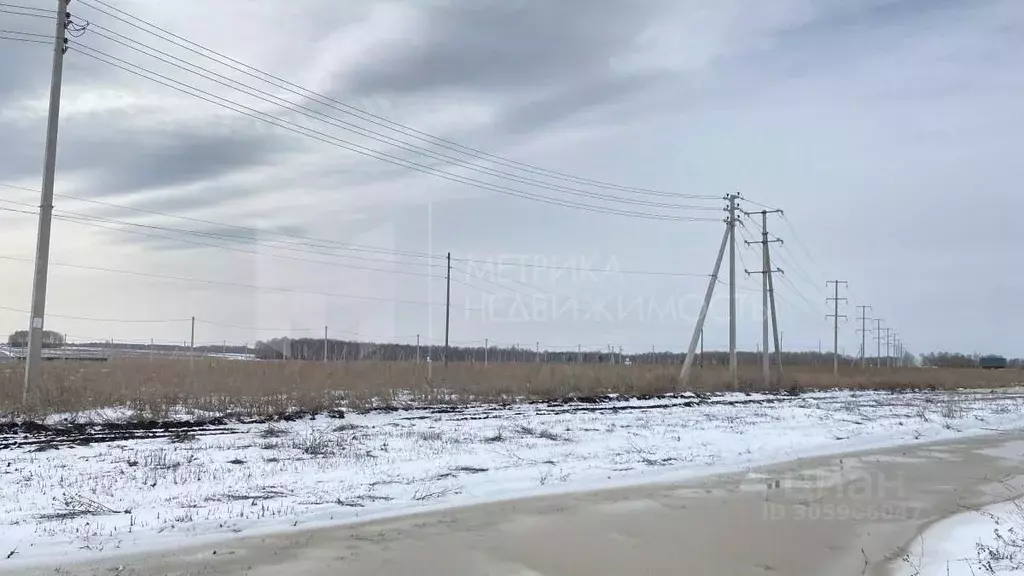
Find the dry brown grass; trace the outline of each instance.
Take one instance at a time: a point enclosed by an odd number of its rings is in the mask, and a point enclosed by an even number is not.
[[[59,412],[79,411],[111,406],[135,408],[141,417],[159,419],[180,408],[254,416],[274,414],[296,410],[322,411],[337,407],[359,408],[416,404],[459,404],[471,402],[510,402],[516,400],[542,400],[616,393],[627,395],[654,395],[677,391],[678,365],[626,365],[515,363],[494,364],[454,363],[446,368],[438,364],[369,361],[328,363],[289,361],[261,362],[203,358],[194,361],[166,359],[119,359],[103,363],[51,361],[44,365],[44,384],[31,394],[29,406],[21,406],[22,365],[0,366],[0,413],[17,412],[32,417]],[[842,369],[838,382],[833,378],[830,366],[820,367],[790,367],[778,388],[818,389],[835,387],[860,389],[953,388],[998,387],[1019,384],[1024,378],[1024,373],[1014,370],[938,369]],[[690,389],[701,391],[731,391],[726,367],[716,366],[697,370]],[[740,391],[762,390],[759,366],[740,366]]]

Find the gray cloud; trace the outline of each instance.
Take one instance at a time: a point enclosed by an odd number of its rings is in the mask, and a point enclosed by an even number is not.
[[[598,110],[609,112],[613,109],[620,111],[625,110],[630,118],[653,111],[649,109],[629,109],[634,97],[661,84],[662,76],[654,73],[639,73],[619,76],[601,75],[556,89],[542,96],[525,99],[509,107],[496,128],[511,133],[528,132]]]
[[[245,131],[209,132],[199,127],[183,127],[167,130],[126,125],[118,128],[103,130],[84,130],[67,138],[72,144],[61,151],[62,169],[85,177],[89,183],[88,194],[106,196],[187,185],[212,179],[250,167],[266,163],[289,148],[288,140]]]
[[[225,225],[215,225],[181,221],[176,219],[159,219],[158,221],[148,220],[145,224],[183,231],[177,231],[145,228],[136,226],[100,223],[106,229],[103,233],[118,242],[125,242],[150,249],[164,251],[174,251],[210,249],[215,246],[224,246],[230,249],[248,252],[260,252],[260,242],[283,239],[272,234],[278,233],[304,236],[310,234],[310,229],[300,225],[280,225],[264,226],[258,234]],[[286,250],[280,253],[286,256],[317,259],[315,255],[297,254]],[[122,216],[122,220],[133,221]]]
[[[370,62],[350,78],[350,87],[358,92],[421,92],[435,90],[507,91],[568,84],[576,79],[606,74],[610,58],[631,41],[670,4],[656,0],[625,2],[602,0],[581,4],[570,2],[540,2],[484,3],[481,7],[469,0],[424,10],[425,32],[423,36],[410,38],[380,59]]]
[[[0,104],[5,104],[20,98],[42,86],[46,86],[51,73],[52,44],[31,43],[0,38],[0,49],[5,57],[0,58]],[[48,21],[46,26],[41,25],[42,19],[22,18],[3,13],[0,17],[0,28],[43,34],[52,34],[53,30]],[[28,38],[20,35],[4,34],[6,36],[16,38]]]

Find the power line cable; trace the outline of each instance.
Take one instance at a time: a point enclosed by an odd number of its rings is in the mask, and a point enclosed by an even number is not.
[[[817,305],[807,298],[792,281],[787,275],[783,274],[784,275],[780,275],[782,282],[788,285],[808,306],[816,310],[821,311],[822,309],[818,307],[820,305]]]
[[[279,231],[250,227],[224,222],[185,216],[178,214],[156,211],[120,204],[113,203],[66,194],[59,194],[55,196],[101,206],[127,210],[144,214],[164,217],[203,224],[211,226],[229,228],[263,235],[278,236],[301,241],[271,240],[275,242],[310,247],[371,253],[404,257],[439,259],[444,259],[444,255],[439,255],[413,251],[396,250],[365,245],[355,244]],[[38,190],[0,182],[0,186],[32,193],[39,194]],[[258,238],[243,237],[239,239],[262,240]],[[428,264],[408,262],[412,265],[428,265]],[[359,259],[353,256],[344,256],[350,258]],[[369,259],[375,261],[380,261],[375,259]]]
[[[77,213],[59,210],[52,216],[57,219],[81,225],[146,237],[261,256],[268,256],[276,258],[342,268],[421,277],[436,281],[445,280],[445,275],[384,269],[322,261],[241,249],[236,247],[207,243],[137,231],[104,226],[95,222],[119,224],[189,234],[196,231],[185,230],[140,224],[86,215],[71,217],[65,215]],[[537,293],[566,298],[572,298],[562,294],[513,279],[508,279],[498,278],[521,285]],[[497,286],[518,295],[534,296],[538,294],[527,294],[486,278],[473,278],[480,281]],[[499,295],[489,290],[458,279],[453,276],[451,281],[469,288],[495,296]],[[0,211],[4,211],[35,216],[37,211],[1,208]],[[469,272],[452,266],[452,271],[464,274],[469,278]],[[26,206],[31,206],[23,203],[0,199],[0,202],[11,203]]]
[[[0,34],[15,35],[28,36],[30,37],[43,38],[43,39],[48,38],[52,41],[52,35],[43,34],[35,33],[13,30],[4,29],[0,29]]]
[[[306,247],[340,250],[346,250],[425,259],[443,260],[445,255],[411,251],[392,250],[380,247],[348,243],[265,229],[248,227],[215,220],[203,219],[156,211],[66,194],[55,194],[60,197],[111,208],[123,209],[149,215],[170,218],[212,226],[230,228],[263,235],[276,235],[300,241],[277,240],[200,231],[194,231],[151,225],[147,226],[171,231],[192,233],[200,235],[231,240],[249,241],[258,243],[268,241]],[[523,262],[497,262],[478,259],[452,257],[453,262],[528,268],[561,270],[568,272],[609,273],[618,274],[675,277],[710,277],[705,273],[691,273],[659,270],[615,269],[574,266],[565,267]],[[446,267],[444,263],[415,262],[400,262],[388,260],[310,251],[311,254],[376,262],[429,267],[439,269]],[[39,190],[0,182],[0,186],[29,193],[38,194]],[[64,210],[59,211],[68,214],[76,214],[90,218],[99,218],[87,214]],[[35,209],[34,204],[0,200]],[[130,225],[138,225],[124,220],[106,219],[110,221]],[[468,275],[469,270],[459,270]]]
[[[821,272],[821,268],[813,257],[798,233],[797,232],[795,227],[787,216],[783,212],[782,219],[789,229],[795,241],[799,245],[810,262],[817,268],[819,273]],[[825,277],[823,273],[821,277]]]
[[[605,269],[589,267],[561,266],[519,262],[497,262],[485,260],[453,257],[452,262],[492,265],[503,267],[510,267],[557,270],[567,272],[576,272],[599,273],[635,275],[689,277],[710,277],[710,274],[663,271],[636,270],[630,269]]]
[[[551,198],[543,195],[514,188],[510,188],[476,179],[447,172],[390,154],[352,143],[312,128],[306,127],[181,82],[77,42],[75,46],[82,55],[229,110],[315,140],[405,168],[431,175],[472,187],[547,204],[597,213],[652,220],[696,222],[701,221],[714,222],[718,219],[658,214],[591,205],[567,200]]]
[[[799,260],[784,241],[776,235],[769,233],[769,237],[777,241],[781,248],[774,252],[775,257],[784,263],[787,268],[794,270],[800,275],[822,296],[828,296],[820,286],[821,282],[813,277],[799,264]],[[759,231],[764,232],[762,224],[752,217],[750,220]],[[788,258],[784,257],[786,253],[790,256]]]
[[[743,201],[747,203],[752,204],[766,210],[780,210],[780,213],[783,213],[779,208],[763,204],[753,200],[744,196]]]
[[[10,41],[27,43],[47,45],[52,44],[52,41],[39,40],[28,38],[22,38],[0,34],[0,40],[6,40]]]
[[[814,307],[810,300],[803,294],[786,274],[783,273],[778,275],[782,282],[786,284],[796,292],[798,296],[806,302],[809,306]],[[745,241],[749,243],[747,246],[754,250],[753,245],[758,243],[748,234],[745,226],[741,225],[739,228]],[[782,302],[792,305],[780,290],[776,290],[776,294]],[[743,252],[740,251],[741,263],[743,259],[742,256]],[[756,220],[751,220],[756,224]],[[799,307],[794,307],[798,309]]]
[[[541,175],[551,179],[559,179],[576,183],[646,195],[669,197],[714,199],[714,196],[675,193],[614,184],[599,180],[585,178],[547,169],[495,155],[436,136],[390,120],[295,84],[185,38],[100,0],[95,3],[104,6],[106,10],[84,0],[79,0],[82,4],[132,27],[221,65],[304,98],[308,99],[364,121],[436,146],[517,169]]]
[[[59,314],[47,312],[47,317],[70,320],[74,320],[94,322],[111,323],[136,324],[161,324],[190,322],[191,318],[161,319],[125,319],[103,318],[87,317]],[[0,306],[0,310],[4,310],[19,313],[30,314],[30,311],[6,306]]]
[[[10,14],[10,15],[27,17],[34,18],[40,18],[55,19],[55,14],[47,14],[39,13],[25,12],[3,8],[0,8],[0,13]]]
[[[38,13],[45,13],[51,16],[56,16],[55,11],[51,9],[46,9],[37,7],[14,4],[4,2],[0,2],[0,8],[14,9],[19,10],[30,11]]]
[[[524,295],[535,296],[539,294],[543,294],[560,297],[565,297],[564,295],[556,293],[546,289],[513,279],[504,278],[499,275],[495,276],[496,280],[492,280],[478,276],[473,276],[467,271],[453,266],[451,270],[459,272],[474,281],[484,282],[498,287],[518,295]],[[510,282],[521,285],[535,292],[537,294],[526,294],[500,283],[500,279]],[[479,290],[485,291],[494,296],[499,295],[478,287],[473,287]]]
[[[97,32],[95,35],[184,71],[245,94],[272,105],[281,107],[312,119],[406,151],[451,164],[482,174],[553,191],[605,201],[656,208],[707,211],[718,211],[718,207],[683,205],[626,198],[549,183],[533,178],[517,175],[472,163],[466,160],[418,146],[375,132],[304,105],[293,103],[281,97],[197,65],[98,25],[92,27],[111,33]],[[168,57],[161,57],[134,46],[128,41]],[[114,38],[110,34],[125,38],[128,43]]]
[[[252,285],[236,282],[185,277],[120,269],[66,263],[50,262],[51,266],[83,270],[87,271],[120,274],[141,277],[209,285],[221,286],[271,292],[299,294],[335,298],[342,298],[386,302],[384,303],[418,305],[433,307],[444,307],[445,303],[393,299],[381,297],[325,292],[280,287]],[[34,262],[34,259],[4,255],[0,255],[0,259],[9,261],[28,262]],[[479,310],[471,308],[458,306],[461,310]]]
[[[303,258],[250,250],[227,245],[214,244],[132,230],[100,225],[95,222],[110,223],[152,229],[169,231],[175,233],[224,239],[215,234],[149,225],[85,215],[67,211],[59,210],[54,213],[53,218],[92,227],[157,239],[254,255],[315,264],[340,268],[361,270],[393,274],[417,276],[434,279],[437,277],[425,273],[401,270],[393,270]],[[37,211],[18,210],[6,208],[0,208],[0,210],[32,215],[38,215]],[[25,205],[26,204],[0,199],[1,202]],[[345,259],[349,256],[339,256]],[[273,247],[280,249],[289,249],[278,247]],[[327,256],[331,255],[316,253]]]

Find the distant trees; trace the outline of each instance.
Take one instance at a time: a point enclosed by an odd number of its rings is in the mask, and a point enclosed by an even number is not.
[[[978,357],[961,353],[941,352],[928,353],[921,356],[922,364],[927,367],[948,368],[972,368],[978,366]],[[1024,360],[1018,358],[1014,359],[1008,359],[1007,366],[1011,368],[1024,368]]]
[[[65,343],[65,336],[55,331],[43,330],[43,348],[51,348],[62,347]],[[8,345],[12,347],[26,347],[28,344],[29,334],[28,330],[22,330],[12,333],[8,338]]]
[[[448,360],[455,362],[483,362],[486,357],[489,362],[499,363],[504,362],[608,363],[655,364],[681,364],[685,354],[663,351],[631,354],[605,350],[540,350],[539,355],[536,348],[508,346],[491,346],[485,351],[484,347],[451,346]],[[444,346],[422,344],[418,350],[416,344],[379,343],[337,340],[331,339],[326,341],[328,361],[353,361],[364,360],[391,361],[426,360],[429,356],[434,362],[443,360]],[[285,359],[319,361],[324,359],[325,340],[318,338],[274,338],[256,343],[254,354],[258,359],[271,360]],[[832,365],[832,353],[806,352],[783,352],[783,365]],[[728,365],[728,353],[721,351],[707,351],[702,358],[706,365]],[[739,351],[737,355],[739,364],[756,364],[760,362],[761,355],[748,351]],[[855,358],[844,356],[839,361],[845,365],[855,362]]]

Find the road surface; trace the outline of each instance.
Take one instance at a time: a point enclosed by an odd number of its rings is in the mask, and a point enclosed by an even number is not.
[[[707,575],[887,575],[900,550],[930,523],[967,508],[1007,499],[1007,486],[1023,468],[1024,433],[1007,433],[988,437],[791,462],[750,472],[669,485],[655,485],[491,504],[357,525],[243,538],[171,552],[158,552],[111,558],[75,566],[40,566],[11,574],[198,575],[308,576],[344,574],[350,576],[619,576],[624,574]]]

